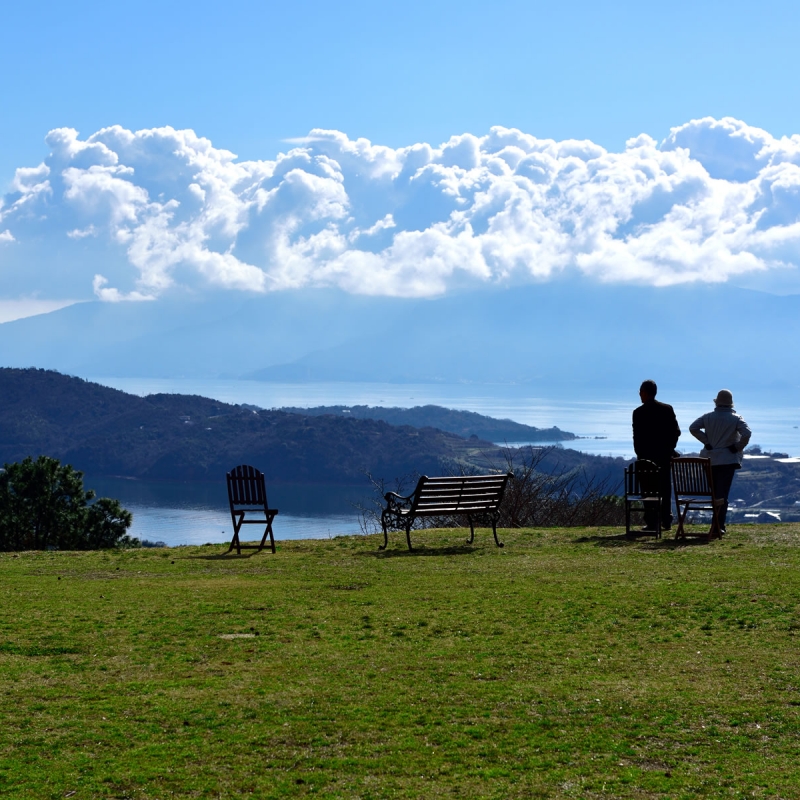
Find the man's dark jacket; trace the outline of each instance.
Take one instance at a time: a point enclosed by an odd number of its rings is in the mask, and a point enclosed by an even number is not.
[[[681,433],[673,407],[651,398],[633,411],[633,440],[635,452],[638,458],[651,460],[656,463],[663,464],[670,461]]]

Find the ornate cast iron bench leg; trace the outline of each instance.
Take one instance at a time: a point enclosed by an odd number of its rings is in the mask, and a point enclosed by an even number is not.
[[[388,537],[387,524],[385,514],[384,512],[381,517],[381,520],[384,537],[384,544],[379,546],[379,550],[385,550],[388,545]]]
[[[406,534],[408,547],[409,551],[413,551],[413,547],[411,541],[410,534],[411,526],[413,522],[413,519],[409,517],[407,521],[405,526],[405,530]]]
[[[504,547],[504,543],[499,541],[497,533],[497,523],[498,519],[495,515],[492,520],[492,523],[494,539],[498,548]]]
[[[468,515],[467,517],[470,527],[470,536],[467,540],[467,544],[472,544],[474,540],[474,524],[471,515]]]

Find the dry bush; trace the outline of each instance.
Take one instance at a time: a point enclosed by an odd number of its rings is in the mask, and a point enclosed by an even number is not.
[[[587,474],[583,468],[552,473],[539,470],[543,461],[555,448],[522,447],[518,448],[506,447],[503,451],[504,465],[491,465],[497,472],[511,472],[514,476],[508,483],[500,510],[498,526],[502,528],[615,526],[624,524],[624,507],[622,498],[615,493],[620,487],[610,480],[600,480]],[[381,511],[385,506],[384,495],[391,490],[404,497],[413,492],[419,476],[411,474],[395,480],[390,490],[385,480],[365,473],[372,488],[372,496],[368,502],[358,505],[360,529],[366,534],[381,532]],[[414,529],[427,528],[462,527],[467,523],[462,514],[415,519]],[[468,470],[461,466],[458,474],[479,474],[476,469]]]

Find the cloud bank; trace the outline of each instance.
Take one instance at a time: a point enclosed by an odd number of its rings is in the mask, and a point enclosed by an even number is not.
[[[610,152],[589,141],[539,139],[515,129],[495,127],[486,136],[458,135],[437,148],[423,143],[395,149],[333,131],[315,130],[272,160],[242,161],[191,131],[161,128],[132,132],[115,125],[83,138],[72,128],[53,129],[45,139],[51,153],[40,166],[20,168],[0,205],[0,263],[28,241],[50,243],[62,274],[78,263],[100,264],[98,271],[74,288],[109,301],[152,299],[172,287],[217,287],[260,292],[314,286],[334,286],[356,294],[430,296],[463,286],[506,285],[575,273],[598,280],[667,285],[691,281],[721,282],[746,273],[799,267],[800,263],[800,135],[780,138],[731,118],[704,118],[674,128],[661,144],[645,134],[629,140],[623,152]]]

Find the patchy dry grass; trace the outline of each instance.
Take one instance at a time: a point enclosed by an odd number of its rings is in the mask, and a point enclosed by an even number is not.
[[[466,547],[462,530],[417,533],[418,552],[408,553],[397,534],[386,552],[377,552],[377,537],[280,543],[278,554],[218,557],[223,546],[122,552],[0,554],[0,795],[17,798],[324,797],[589,798],[796,797],[800,719],[800,525],[735,527],[724,540],[708,545],[626,540],[614,529],[503,531],[507,547],[497,550],[484,530]]]

